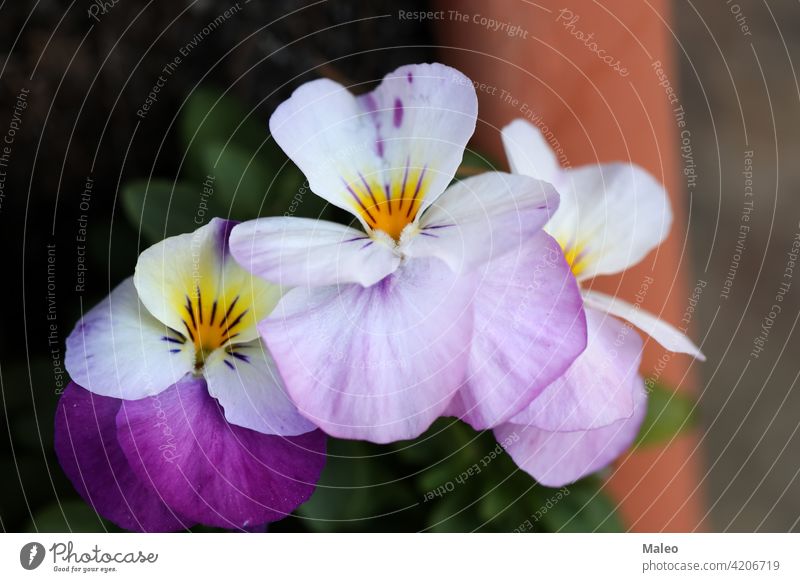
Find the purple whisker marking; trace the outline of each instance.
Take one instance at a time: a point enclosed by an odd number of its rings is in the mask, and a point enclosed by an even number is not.
[[[371,188],[362,174],[359,172],[358,174],[368,193],[375,207],[377,208],[378,204],[373,192],[372,192]]]
[[[236,358],[247,363],[251,362],[250,361],[249,356],[233,351],[232,350],[229,354]]]
[[[248,312],[249,308],[243,311],[223,332],[223,335],[226,335],[230,330],[238,325],[243,318]]]
[[[219,326],[221,328],[224,326],[227,321],[227,320],[239,299],[239,298],[238,294],[231,303],[225,314],[221,320]]]
[[[403,116],[404,112],[402,100],[400,98],[396,98],[394,102],[393,124],[395,128],[399,128],[402,124]]]
[[[413,74],[410,70],[407,74],[407,79],[409,83],[413,83]]]
[[[342,241],[343,244],[346,243],[363,240],[367,238],[366,236],[359,236],[355,237]]]
[[[376,223],[374,218],[369,211],[365,206],[358,195],[354,192],[350,185],[343,179],[342,180],[348,191],[364,212],[372,223],[373,227]]]
[[[215,316],[217,308],[218,303],[215,299],[212,305],[212,309],[211,312],[209,325],[213,325],[214,324]]]
[[[235,367],[229,360],[225,359],[224,362],[231,370],[235,370]]]
[[[182,344],[185,342],[185,338],[182,342],[180,339],[166,336],[162,336],[160,340],[172,343]]]
[[[195,316],[192,304],[190,299],[188,295],[186,295],[186,299],[187,303],[186,302],[185,308],[190,316],[193,329],[197,329],[197,325],[196,323]]]
[[[373,242],[374,241],[370,240],[361,246],[359,250],[362,250],[370,246]]]
[[[419,233],[423,236],[426,236],[434,238],[439,238],[438,235],[433,234],[422,231],[422,232]]]
[[[202,300],[201,293],[198,286],[196,290],[198,302],[198,315],[199,323],[201,324],[203,323],[203,319]]]
[[[411,203],[405,217],[409,218],[421,188],[422,182],[427,169],[427,163],[423,168],[418,179],[414,194]]]
[[[384,182],[384,194],[387,201],[388,212],[391,217],[392,211],[391,203],[392,201],[392,196],[390,186],[388,182]]]
[[[194,344],[195,341],[195,337],[188,323],[184,320],[182,320],[182,322],[186,328],[190,338]]]
[[[169,350],[170,353],[178,353],[182,351],[181,349],[174,348]]]
[[[432,225],[426,226],[422,229],[425,230],[431,230],[436,229],[447,228],[455,226],[454,224],[444,224],[442,225]]]
[[[376,139],[376,147],[377,155],[382,158],[384,157],[384,143],[382,139],[378,139],[377,141]]]
[[[408,176],[409,173],[410,159],[411,158],[407,157],[402,186],[398,210],[402,208],[403,201],[405,196]]]

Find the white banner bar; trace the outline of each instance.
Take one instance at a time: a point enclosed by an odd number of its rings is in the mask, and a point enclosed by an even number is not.
[[[385,581],[423,582],[439,579],[459,580],[539,580],[545,577],[561,580],[593,579],[621,581],[634,580],[800,580],[800,538],[795,534],[326,534],[148,534],[0,534],[0,581],[101,579],[119,581],[164,580],[169,575],[180,576],[181,582],[212,579],[217,575],[223,580],[289,580],[336,582]]]

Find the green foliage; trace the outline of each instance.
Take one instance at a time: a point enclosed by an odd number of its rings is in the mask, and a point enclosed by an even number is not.
[[[506,167],[501,167],[495,159],[486,156],[476,151],[468,148],[464,152],[462,161],[456,173],[456,179],[463,179],[490,171],[507,171]]]
[[[329,459],[320,484],[310,501],[299,509],[303,528],[313,531],[431,531],[435,532],[590,531],[622,531],[622,526],[613,504],[604,493],[598,480],[589,478],[563,489],[551,489],[538,484],[515,464],[494,439],[491,432],[478,433],[455,419],[440,419],[425,434],[414,440],[385,446],[331,439]]]
[[[159,241],[166,237],[195,230],[199,225],[195,223],[200,200],[198,193],[195,189],[184,183],[160,179],[134,181],[126,185],[122,192],[123,207],[130,221],[136,228],[140,228],[142,237],[150,243]]]
[[[684,431],[693,427],[695,422],[694,414],[695,404],[694,400],[686,395],[677,393],[656,382],[648,382],[649,391],[647,413],[635,446],[646,446],[656,444],[662,444],[668,442]]]
[[[78,499],[71,499],[48,505],[41,509],[28,524],[26,531],[30,532],[47,533],[69,532],[76,533],[87,533],[111,531],[122,531],[106,520],[100,518],[92,508]]]
[[[184,154],[181,176],[168,179],[139,180],[126,184],[121,193],[123,210],[129,221],[142,236],[145,247],[166,237],[195,230],[215,216],[243,221],[261,216],[285,215],[330,218],[335,212],[325,201],[312,193],[305,182],[302,174],[269,136],[266,119],[262,120],[232,97],[209,88],[200,88],[190,96],[181,112],[179,120],[179,135]]]

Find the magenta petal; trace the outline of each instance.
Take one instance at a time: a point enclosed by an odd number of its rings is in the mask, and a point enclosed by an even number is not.
[[[583,303],[577,284],[556,241],[541,231],[529,240],[522,250],[508,253],[492,261],[483,269],[474,305],[475,315],[475,330],[470,357],[468,381],[448,407],[448,413],[461,418],[478,430],[491,428],[507,421],[525,407],[551,383],[565,372],[586,346],[587,334]]]
[[[474,288],[473,278],[456,276],[443,262],[436,259],[409,259],[393,274],[367,289],[356,284],[311,289],[295,288],[285,296],[271,316],[260,323],[259,328],[282,375],[288,392],[302,414],[328,433],[341,438],[363,439],[381,443],[413,438],[422,433],[442,413],[463,380],[466,370],[473,318],[470,303]]]
[[[552,487],[558,487],[571,483],[608,465],[629,448],[635,440],[645,416],[647,397],[642,378],[636,377],[635,408],[630,418],[623,419],[602,428],[583,431],[561,432],[550,432],[535,427],[507,423],[495,429],[494,433],[498,441],[510,443],[506,449],[517,465],[531,475],[541,484]]]
[[[187,377],[159,395],[138,401],[125,401],[116,418],[119,441],[126,456],[140,479],[150,482],[171,507],[203,524],[227,528],[246,528],[282,519],[311,496],[325,462],[325,435],[318,431],[291,438],[267,435],[227,423],[220,406],[208,393],[205,381],[200,378]]]
[[[138,479],[128,463],[117,440],[116,417],[121,400],[94,394],[71,382],[60,399],[55,420],[55,451],[62,468],[83,499],[93,507],[100,515],[127,530],[152,532],[173,531],[191,527],[193,523],[177,515],[163,503],[153,488]]]

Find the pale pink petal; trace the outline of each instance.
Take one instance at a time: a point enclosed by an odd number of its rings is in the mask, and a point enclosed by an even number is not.
[[[448,413],[461,418],[478,430],[492,427],[506,421],[530,403],[536,396],[565,371],[586,347],[586,324],[580,292],[557,243],[543,231],[529,241],[521,252],[513,252],[491,262],[480,272],[479,288],[474,301],[475,317],[475,334],[472,340],[468,380],[448,409]]]
[[[493,430],[498,441],[508,443],[506,450],[519,467],[535,478],[539,483],[551,487],[561,487],[604,468],[625,452],[634,442],[645,416],[647,396],[642,378],[636,377],[637,386],[634,392],[635,402],[633,413],[630,417],[601,428],[583,431],[563,432],[552,432],[529,426],[507,423]]]
[[[548,431],[572,431],[599,428],[630,417],[634,407],[634,394],[638,387],[638,371],[641,359],[642,340],[632,326],[602,312],[586,308],[589,341],[586,350],[574,361],[565,374],[551,384],[521,412],[509,421],[516,424],[529,425]]]
[[[259,328],[279,368],[288,392],[302,414],[333,436],[384,443],[419,436],[442,412],[465,377],[473,318],[469,303],[475,285],[470,279],[455,276],[440,260],[411,260],[387,278],[367,289],[354,284],[313,289],[298,287],[287,294],[270,317],[260,324]]]
[[[467,272],[507,253],[520,250],[532,236],[536,235],[556,210],[558,203],[558,195],[549,184],[526,177],[496,172],[489,172],[462,181],[450,187],[423,216],[419,225],[419,232],[401,248],[406,255],[416,257],[435,256],[443,260],[456,272]]]

